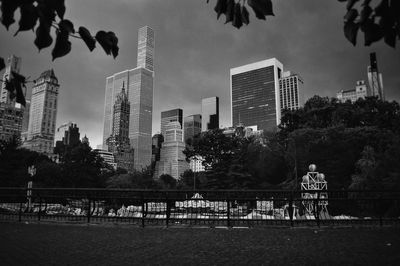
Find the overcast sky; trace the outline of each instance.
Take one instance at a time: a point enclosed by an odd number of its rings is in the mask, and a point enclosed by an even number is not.
[[[339,90],[354,88],[356,80],[367,79],[367,69],[370,52],[377,52],[378,66],[383,75],[384,90],[388,100],[400,101],[400,46],[396,50],[389,47],[382,42],[368,47],[363,47],[363,36],[359,35],[357,47],[353,47],[345,38],[342,30],[345,5],[337,1],[293,0],[278,1],[273,0],[276,17],[268,17],[266,22],[256,19],[251,11],[251,24],[238,30],[230,25],[224,25],[224,15],[217,21],[213,9],[216,1],[212,0],[207,5],[205,0],[116,0],[112,1],[66,0],[67,11],[65,17],[74,23],[76,29],[80,26],[85,26],[94,34],[99,30],[114,31],[119,39],[120,53],[116,60],[106,55],[100,45],[91,53],[82,41],[72,39],[72,52],[66,56],[51,62],[51,49],[44,50],[39,53],[33,43],[34,32],[22,32],[16,37],[12,37],[17,28],[17,24],[13,25],[8,33],[2,25],[0,31],[0,57],[7,58],[11,53],[22,58],[22,74],[35,79],[45,70],[53,68],[60,84],[57,126],[69,121],[77,122],[82,136],[87,135],[93,148],[102,142],[105,82],[107,76],[136,66],[137,29],[147,24],[154,29],[156,45],[155,52],[155,74],[153,120],[153,133],[160,131],[160,112],[174,108],[182,108],[185,116],[201,112],[201,98],[220,96],[220,126],[230,126],[229,89],[229,69],[238,66],[274,57],[283,63],[284,69],[300,74],[304,80],[304,99],[317,95],[334,97]]]

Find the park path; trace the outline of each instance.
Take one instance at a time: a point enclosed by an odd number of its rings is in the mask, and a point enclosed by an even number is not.
[[[400,265],[400,228],[387,227],[361,228],[263,228],[241,229],[209,228],[161,228],[154,227],[142,228],[129,226],[107,225],[32,224],[20,223],[0,223],[0,265],[355,265]]]

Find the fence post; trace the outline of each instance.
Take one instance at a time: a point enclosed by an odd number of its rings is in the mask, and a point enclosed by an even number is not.
[[[170,212],[170,204],[168,196],[168,192],[166,192],[166,224],[167,228],[169,226]]]
[[[317,198],[314,202],[314,209],[315,213],[314,215],[316,219],[317,223],[317,226],[320,227],[320,215],[319,208],[320,194],[318,190],[317,194]]]
[[[20,202],[19,210],[18,221],[21,222],[22,218],[22,202]]]
[[[38,221],[40,221],[41,217],[41,199],[39,196],[39,201],[38,216]]]
[[[227,227],[231,227],[230,212],[230,200],[228,196],[227,201]]]
[[[142,223],[142,227],[145,227],[145,207],[144,196],[143,192],[141,192],[141,196],[142,210],[142,217],[141,221]]]
[[[289,201],[288,210],[290,221],[291,227],[295,226],[294,225],[293,220],[293,211],[294,213],[293,208],[293,191],[291,191],[290,194]]]
[[[383,225],[383,213],[380,209],[382,208],[380,208],[382,205],[382,201],[383,195],[382,197],[382,193],[381,191],[378,201],[378,209],[380,210],[379,213],[379,218],[381,228]]]
[[[91,213],[91,201],[89,197],[88,198],[88,203],[87,218],[87,223],[90,223]]]

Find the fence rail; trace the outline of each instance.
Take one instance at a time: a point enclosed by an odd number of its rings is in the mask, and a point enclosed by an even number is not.
[[[204,190],[198,191],[152,190],[95,189],[35,188],[0,188],[0,220],[31,221],[54,221],[84,223],[99,223],[108,222],[134,224],[142,226],[153,225],[179,225],[238,226],[278,225],[288,226],[317,225],[369,225],[400,224],[400,191],[370,191],[340,190],[321,191],[243,190]]]

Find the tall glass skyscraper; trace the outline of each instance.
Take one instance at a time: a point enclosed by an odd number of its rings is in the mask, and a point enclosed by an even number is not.
[[[385,100],[385,97],[383,88],[383,84],[382,75],[379,71],[377,62],[376,53],[374,52],[375,53],[370,53],[370,66],[368,66],[368,78],[370,89],[370,93],[368,94],[372,96],[376,96],[381,100]]]
[[[275,130],[280,121],[281,115],[279,93],[279,81],[284,66],[275,58],[266,60],[230,69],[231,112],[232,126],[242,124],[247,127],[252,126],[257,126],[257,130]]]
[[[154,31],[150,27],[146,26],[139,29],[138,40],[138,44],[137,67],[133,69],[120,72],[113,75],[106,79],[104,119],[103,142],[103,148],[107,148],[106,140],[112,134],[112,122],[113,106],[116,99],[116,95],[120,93],[123,84],[126,84],[126,89],[130,105],[129,128],[129,137],[131,146],[134,150],[134,167],[139,170],[151,164],[151,152],[153,97],[154,67],[154,49],[155,45],[154,36]]]
[[[209,97],[211,98],[206,98],[202,99],[202,130],[203,132],[208,130],[215,129],[219,128],[219,98],[217,97]]]
[[[161,112],[161,134],[165,137],[166,126],[171,122],[175,122],[175,121],[179,122],[181,129],[183,128],[183,110],[178,108],[179,109],[175,109]]]
[[[194,114],[196,115],[191,115],[184,118],[184,136],[185,142],[186,144],[189,139],[193,139],[193,137],[200,133],[201,133],[202,121],[201,123],[202,117],[200,114]]]

